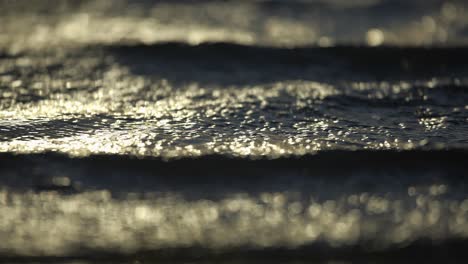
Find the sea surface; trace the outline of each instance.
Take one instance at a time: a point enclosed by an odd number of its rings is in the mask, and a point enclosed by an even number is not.
[[[199,262],[385,263],[426,261],[465,262],[468,239],[468,5],[463,1],[336,0],[166,1],[22,1],[0,0],[0,241],[0,261],[23,262]]]

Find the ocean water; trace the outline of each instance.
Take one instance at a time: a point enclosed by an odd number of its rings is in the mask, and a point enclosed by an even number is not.
[[[0,5],[0,236],[0,259],[11,261],[222,261],[312,261],[379,262],[437,259],[443,261],[464,259],[468,232],[468,204],[466,159],[468,143],[468,6],[462,1],[396,1],[374,0],[346,1],[41,1],[2,1]]]

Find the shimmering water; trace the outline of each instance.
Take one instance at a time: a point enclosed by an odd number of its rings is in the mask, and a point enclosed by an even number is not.
[[[468,31],[467,26],[468,21],[465,1],[421,0],[357,0],[353,1],[339,0],[265,0],[229,1],[199,1],[185,0],[177,1],[121,0],[111,1],[61,1],[55,0],[44,3],[38,0],[26,1],[16,1],[2,0],[2,25],[0,42],[9,45],[11,49],[16,50],[74,43],[76,44],[130,42],[136,41],[150,44],[158,42],[177,41],[197,44],[209,41],[214,42],[226,42],[250,45],[289,46],[311,45],[328,46],[346,43],[375,45],[386,44],[410,45],[447,44],[456,45],[466,44]]]
[[[257,48],[224,44],[209,44],[193,47],[180,44],[165,44],[146,46],[91,46],[51,52],[7,54],[2,57],[1,137],[0,150],[25,153],[49,151],[57,151],[75,155],[102,154],[125,154],[170,157],[197,156],[209,154],[244,156],[279,156],[289,154],[300,155],[322,150],[445,148],[466,147],[468,123],[466,66],[462,60],[468,53],[465,49],[447,49],[419,50],[392,48],[331,48],[325,49],[305,48],[301,49]],[[398,63],[406,61],[408,69]]]
[[[403,260],[407,255],[417,258],[432,256],[453,260],[465,254],[460,248],[468,235],[468,199],[466,191],[463,151],[407,152],[365,152],[337,152],[293,159],[260,160],[232,159],[209,157],[168,162],[148,159],[144,160],[105,156],[79,159],[50,155],[2,156],[1,168],[3,189],[0,193],[2,216],[0,224],[1,235],[10,238],[1,244],[0,248],[5,256],[46,256],[98,258],[115,257],[179,259],[208,258],[234,259],[251,257],[323,260],[336,259],[357,259],[367,260],[376,252],[379,260]],[[429,249],[435,250],[431,255],[420,254]]]
[[[54,257],[150,254],[154,256],[177,256],[179,251],[192,257],[238,252],[280,252],[318,258],[362,256],[376,252],[382,254],[409,248],[409,255],[419,247],[445,253],[449,240],[464,244],[468,236],[468,200],[464,164],[468,142],[468,87],[467,8],[462,1],[334,1],[201,1],[49,1],[0,1],[0,239],[0,257]]]

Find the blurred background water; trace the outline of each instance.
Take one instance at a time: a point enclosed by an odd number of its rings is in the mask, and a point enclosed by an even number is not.
[[[372,46],[383,44],[410,45],[459,45],[467,42],[467,11],[463,1],[419,0],[406,1],[396,0],[360,0],[354,1],[332,0],[208,1],[129,1],[125,0],[109,1],[20,1],[3,0],[2,5],[2,42],[10,43],[19,49],[23,46],[34,47],[53,44],[76,43],[86,44],[95,43],[112,43],[126,41],[135,41],[151,44],[164,41],[179,41],[197,44],[208,41],[227,42],[251,45],[296,46],[305,45],[330,46],[340,44],[366,44]]]
[[[189,259],[218,256],[218,261],[240,258],[245,262],[250,255],[283,256],[284,260],[308,258],[327,261],[334,258],[351,261],[389,260],[393,254],[404,260],[432,255],[453,261],[463,250],[468,233],[468,200],[464,162],[468,142],[467,43],[468,29],[468,8],[463,1],[334,0],[250,1],[0,1],[0,239],[0,253],[4,260],[66,260],[75,258],[123,260],[144,258],[151,260],[185,256]]]

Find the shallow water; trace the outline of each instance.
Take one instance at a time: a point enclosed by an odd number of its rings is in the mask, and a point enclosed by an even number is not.
[[[124,260],[129,259],[169,260],[220,259],[225,261],[230,259],[263,260],[271,259],[323,261],[332,259],[353,260],[367,260],[372,259],[401,261],[407,258],[454,260],[465,256],[463,249],[467,235],[468,198],[466,192],[464,161],[465,151],[356,152],[352,153],[336,151],[298,158],[286,158],[271,160],[228,159],[217,156],[198,159],[185,159],[169,162],[151,159],[134,159],[116,156],[96,156],[79,159],[53,155],[3,155],[1,165],[2,170],[0,204],[3,214],[0,226],[3,236],[11,238],[1,244],[0,249],[6,257],[54,256],[58,260],[69,258]],[[422,253],[429,250],[434,252],[429,255]]]
[[[110,2],[101,0],[97,1],[32,1],[14,1],[2,0],[2,23],[0,43],[8,44],[12,50],[16,50],[74,43],[85,44],[128,42],[142,42],[148,44],[160,42],[175,41],[197,44],[209,41],[214,42],[226,42],[250,45],[287,46],[300,46],[307,45],[330,46],[341,44],[356,44],[377,45],[381,44],[414,45],[466,45],[468,30],[467,6],[465,1],[422,0],[358,0],[354,1],[336,0],[285,0],[207,1],[181,0],[177,1],[119,0]]]
[[[194,47],[174,43],[168,44],[115,46],[90,46],[65,50],[59,54],[50,51],[3,56],[2,63],[1,134],[0,151],[25,153],[49,151],[57,151],[75,155],[102,154],[126,154],[162,157],[180,157],[213,154],[244,156],[265,156],[300,155],[323,150],[451,148],[464,148],[468,142],[466,135],[468,123],[466,66],[462,59],[468,52],[464,49],[439,48],[426,50],[395,48],[299,48],[295,49],[250,47],[227,44],[205,44]],[[404,60],[407,66],[399,65]]]
[[[6,260],[35,261],[102,260],[111,261],[201,259],[242,259],[245,263],[250,257],[295,259],[360,261],[417,258],[453,259],[462,254],[468,234],[468,199],[464,166],[468,141],[468,86],[467,9],[463,2],[431,1],[286,1],[199,2],[187,1],[117,1],[110,4],[104,1],[0,1],[0,216],[0,257]]]

